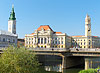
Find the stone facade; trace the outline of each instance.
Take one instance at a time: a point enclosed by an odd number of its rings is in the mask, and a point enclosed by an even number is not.
[[[67,36],[66,33],[59,32],[55,32],[51,29],[49,25],[41,25],[38,29],[33,32],[35,33],[30,34],[26,34],[25,37],[25,46],[29,48],[30,47],[34,48],[38,47],[43,48],[67,48],[71,47],[71,37]]]

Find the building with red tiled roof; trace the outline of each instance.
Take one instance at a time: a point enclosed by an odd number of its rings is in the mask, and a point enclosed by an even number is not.
[[[33,32],[35,33],[27,34],[25,36],[25,46],[29,48],[30,47],[37,48],[35,47],[46,48],[67,48],[71,47],[71,36],[70,38],[67,34],[66,36],[66,33],[58,32],[53,31],[49,25],[41,25],[38,29]]]
[[[41,31],[39,30],[44,29],[46,32],[46,30],[50,30],[53,31],[49,25],[42,25],[36,30]]]

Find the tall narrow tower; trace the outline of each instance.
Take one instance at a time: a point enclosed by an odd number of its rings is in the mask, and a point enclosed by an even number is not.
[[[10,16],[8,22],[8,31],[14,34],[16,34],[16,21],[14,9],[14,5],[12,5],[12,10],[10,14]]]
[[[85,34],[86,38],[87,36],[91,36],[91,19],[87,13],[85,20]]]

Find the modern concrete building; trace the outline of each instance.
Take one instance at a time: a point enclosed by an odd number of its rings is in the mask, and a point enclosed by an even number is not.
[[[14,9],[14,6],[12,6],[12,11],[9,18],[8,23],[8,31],[0,30],[0,47],[7,47],[7,46],[12,44],[17,45],[17,41],[18,35],[16,33],[16,21]]]
[[[72,36],[72,47],[86,48],[100,48],[100,37],[96,36],[92,36],[91,33],[91,19],[89,15],[86,15],[85,22],[85,35],[83,36]]]
[[[71,47],[71,36],[70,38],[67,34],[66,36],[66,33],[58,32],[53,31],[50,27],[49,25],[41,25],[38,29],[33,32],[35,33],[30,34],[26,34],[25,37],[25,46],[29,48],[30,47],[34,48],[38,47],[43,48],[67,48]]]

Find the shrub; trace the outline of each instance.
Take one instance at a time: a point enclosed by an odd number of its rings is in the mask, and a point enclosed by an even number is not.
[[[97,70],[95,69],[90,69],[86,70],[82,70],[78,73],[97,73]]]

